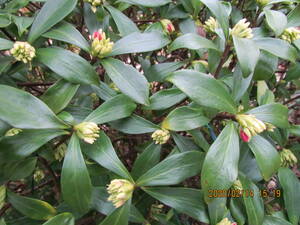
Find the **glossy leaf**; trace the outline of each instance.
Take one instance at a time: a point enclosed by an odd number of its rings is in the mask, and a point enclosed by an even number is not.
[[[232,98],[228,92],[222,84],[217,80],[213,78],[208,75],[198,72],[190,70],[181,70],[174,73],[166,79],[176,85],[179,89],[187,95],[194,101],[200,105],[217,109],[223,111],[232,113],[236,113],[236,107],[234,102]]]
[[[99,225],[128,225],[129,215],[130,210],[130,206],[131,200],[128,200],[124,205],[116,209],[102,221]]]
[[[226,126],[218,137],[215,141],[211,146],[206,155],[201,173],[201,185],[203,189],[206,202],[213,201],[209,197],[209,190],[226,190],[230,188],[233,183],[237,178],[238,174],[239,146],[239,138],[234,124],[232,122]]]
[[[289,127],[288,118],[288,108],[285,106],[281,104],[277,103],[271,103],[273,104],[268,104],[260,106],[250,110],[251,111],[247,111],[247,114],[253,114],[258,119],[272,124],[277,127],[284,128],[285,128]]]
[[[12,48],[14,43],[13,42],[3,38],[0,38],[0,50],[5,50],[10,49]]]
[[[44,225],[73,225],[75,224],[75,220],[72,214],[68,213],[64,213],[60,214],[52,218],[43,224]]]
[[[152,31],[154,32],[150,32],[142,33],[136,32],[126,36],[121,39],[114,44],[113,49],[109,56],[113,56],[118,55],[131,53],[148,52],[157,50],[162,48],[168,44],[170,42],[168,38],[161,33],[160,33],[156,31]]]
[[[299,20],[300,12],[300,7],[299,5],[293,9],[288,15],[288,22],[287,27],[292,27],[299,26],[300,24],[300,18]]]
[[[170,51],[173,51],[177,49],[184,48],[190,49],[192,50],[196,50],[204,48],[205,49],[213,49],[218,51],[218,47],[211,41],[197,34],[190,33],[179,37],[173,41],[169,48]]]
[[[87,52],[91,51],[90,50],[90,45],[77,29],[72,25],[66,22],[63,22],[54,27],[49,31],[43,34],[42,36],[45,37],[69,43],[79,47]]]
[[[281,11],[269,10],[264,10],[266,17],[267,22],[271,29],[275,32],[276,36],[279,36],[283,31],[286,27],[287,23],[287,18],[284,13],[280,12]]]
[[[253,137],[252,137],[250,143],[249,141],[249,146],[250,148],[254,154],[261,172],[263,177],[266,181],[270,179],[272,175],[276,172],[280,166],[280,157],[275,147],[268,141],[262,137],[258,135]]]
[[[150,104],[149,103],[148,97],[149,95],[149,90],[148,83],[144,76],[138,72],[135,68],[120,61],[116,59],[111,58],[107,59],[101,61],[101,63],[105,69],[108,75],[111,79],[116,85],[123,93],[131,98],[138,103],[146,105]]]
[[[281,218],[273,216],[265,216],[265,218],[262,225],[292,225],[292,224],[285,220]]]
[[[34,96],[24,91],[8,86],[4,85],[0,85],[0,105],[3,107],[0,107],[0,119],[4,121],[17,128],[30,129],[51,129],[68,128],[68,126],[62,121],[40,100]]]
[[[70,51],[59,48],[40,48],[37,52],[37,60],[44,64],[48,67],[53,71],[66,80],[76,84],[90,84],[99,85],[99,80],[97,75],[95,71],[91,65],[84,59],[78,55]]]
[[[91,145],[91,144],[82,143],[82,148],[85,154],[90,158],[105,168],[113,172],[126,179],[131,180],[133,180],[132,179],[129,173],[118,157],[115,151],[109,138],[105,134],[105,133],[101,131],[100,133],[100,137],[97,139],[95,143]]]
[[[139,30],[135,23],[120,11],[117,9],[111,6],[106,6],[106,8],[111,14],[116,24],[121,35],[121,36],[125,36],[135,32],[139,32]]]
[[[33,22],[34,18],[32,17],[26,17],[14,16],[13,18],[14,22],[16,25],[18,29],[18,32],[19,36],[23,36],[22,35]]]
[[[195,151],[190,151],[188,152],[175,154],[167,158],[155,166],[140,177],[135,183],[139,186],[151,186],[166,185],[170,185],[177,184],[189,177],[196,175],[200,170],[203,160],[203,154],[199,152]]]
[[[264,217],[264,206],[262,198],[260,196],[260,191],[258,187],[248,179],[244,176],[241,175],[239,178],[243,188],[243,190],[253,191],[253,197],[248,196],[250,195],[244,194],[243,197],[244,203],[246,210],[248,218],[248,224],[255,225],[260,225],[263,223]]]
[[[161,151],[161,145],[157,145],[154,143],[152,143],[146,147],[143,151],[137,158],[134,163],[131,173],[134,178],[136,179],[138,178],[145,173],[150,169],[156,165],[158,163],[159,163]]]
[[[130,116],[134,110],[135,110],[136,106],[127,96],[123,95],[119,95],[110,99],[105,102],[90,114],[85,120],[85,121],[92,122],[99,124],[105,123],[123,118]]]
[[[254,71],[253,79],[258,80],[267,80],[271,78],[274,74],[277,69],[278,63],[278,58],[272,54],[263,50],[262,50],[258,61],[256,67]]]
[[[66,155],[64,159],[61,177],[61,181],[62,193],[64,201],[70,206],[73,211],[80,213],[86,213],[89,209],[91,201],[92,187],[90,177],[82,154],[78,137],[74,133],[69,143]]]
[[[233,36],[233,39],[235,48],[241,69],[244,77],[247,77],[253,73],[258,60],[260,55],[260,52],[254,41],[250,39],[235,37],[237,36]]]
[[[187,106],[182,106],[184,107],[179,107],[172,111],[170,113],[163,121],[162,123],[162,127],[169,130],[178,131],[182,131],[191,130],[205,125],[209,123],[210,120],[205,116],[202,108],[199,108]]]
[[[143,6],[146,7],[157,7],[162,6],[172,1],[170,0],[154,0],[148,1],[150,0],[121,0],[121,2],[125,2],[130,4]]]
[[[300,183],[294,172],[287,168],[280,168],[278,174],[279,180],[283,190],[283,194],[285,206],[289,219],[289,220],[293,225],[297,225],[299,221],[300,215],[300,204],[299,206],[300,198],[300,192],[299,194]]]
[[[14,208],[24,215],[30,218],[37,220],[47,220],[51,218],[56,215],[56,210],[48,203],[44,201],[39,200],[27,197],[20,196],[14,193],[10,192],[8,192],[8,202],[11,203]]]
[[[182,213],[184,213],[192,217],[197,220],[205,223],[209,223],[208,214],[207,216],[205,204],[203,200],[203,194],[201,190],[188,188],[156,187],[144,187],[143,190],[150,195],[166,205],[167,205]]]
[[[42,100],[52,109],[54,113],[58,113],[66,107],[70,102],[76,93],[79,87],[79,85],[73,84],[61,79],[49,88],[41,97]]]
[[[29,34],[28,39],[29,42],[33,42],[42,34],[48,30],[63,19],[70,13],[72,12],[75,7],[77,3],[77,0],[67,0],[63,1],[59,0],[50,0],[52,1],[47,1],[39,12],[34,21]]]
[[[36,166],[37,161],[37,157],[29,157],[29,158],[19,161],[21,162],[12,163],[8,163],[8,164],[4,166],[4,171],[5,177],[9,180],[18,180],[23,179],[32,174]]]
[[[17,135],[9,137],[5,137],[0,140],[0,163],[11,161],[16,161],[24,158],[28,156],[37,150],[49,141],[59,136],[68,134],[67,131],[51,129],[44,129],[42,130],[25,130]]]

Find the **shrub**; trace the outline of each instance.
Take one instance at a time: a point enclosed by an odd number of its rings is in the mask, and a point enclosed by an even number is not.
[[[241,224],[258,225],[298,225],[300,216],[300,191],[298,163],[300,144],[299,107],[300,67],[299,60],[300,38],[300,1],[280,0],[219,1],[215,0],[33,0],[0,0],[0,7],[0,196],[0,225],[17,225],[93,225],[159,224],[174,225],[210,224],[225,225]]]

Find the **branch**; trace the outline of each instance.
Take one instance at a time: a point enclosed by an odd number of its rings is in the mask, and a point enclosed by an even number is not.
[[[215,74],[214,72],[214,77],[217,78],[222,68],[224,63],[225,63],[228,58],[228,56],[230,52],[231,47],[228,43],[225,48],[224,52],[222,56],[219,64],[217,68]]]

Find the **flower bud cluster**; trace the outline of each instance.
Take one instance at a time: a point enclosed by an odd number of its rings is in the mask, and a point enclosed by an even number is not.
[[[109,195],[108,201],[112,202],[116,208],[117,208],[123,205],[126,201],[132,197],[132,194],[134,190],[134,186],[130,181],[123,179],[113,179],[109,185],[108,184],[107,190],[110,196]]]
[[[164,144],[169,140],[170,136],[170,132],[168,130],[164,129],[159,129],[155,131],[151,136],[153,140],[154,140],[156,144]]]
[[[35,171],[33,177],[35,182],[37,182],[37,183],[41,181],[45,178],[45,173],[42,171],[44,170],[38,169],[36,170]]]
[[[82,139],[86,142],[92,145],[99,136],[99,132],[100,128],[98,127],[96,123],[92,122],[83,122],[79,124],[75,126],[74,125],[74,130],[75,130],[78,137]]]
[[[5,133],[5,136],[14,136],[22,132],[22,129],[17,128],[13,128],[9,130]]]
[[[264,6],[268,4],[270,0],[256,0],[256,1],[260,6]]]
[[[300,30],[297,29],[293,27],[291,27],[286,29],[285,29],[281,35],[280,38],[290,43],[291,43],[299,39],[300,39]]]
[[[14,43],[13,47],[10,51],[10,52],[14,58],[18,61],[22,61],[23,63],[27,63],[31,61],[36,56],[34,47],[32,47],[29,43],[25,42],[20,42],[18,41]]]
[[[98,6],[102,5],[105,1],[106,0],[85,0],[83,1],[91,4],[91,8],[94,13],[96,12]]]
[[[174,32],[175,30],[175,28],[171,21],[167,19],[164,19],[159,22],[162,24],[162,25],[165,32],[170,34]]]
[[[102,58],[109,54],[112,50],[114,43],[110,41],[110,38],[106,38],[106,34],[101,29],[98,31],[94,32],[92,39],[91,54],[95,57]]]
[[[205,21],[205,23],[204,27],[205,31],[210,33],[214,33],[217,28],[219,27],[218,22],[214,19],[216,18],[210,17],[209,19]]]
[[[251,39],[253,36],[252,29],[248,26],[250,26],[250,22],[246,22],[248,21],[246,19],[242,19],[236,24],[230,32],[231,35],[241,38],[246,38]]]
[[[238,224],[234,222],[232,223],[228,218],[224,218],[223,220],[216,224],[217,225],[236,225]]]
[[[249,142],[252,136],[254,136],[268,129],[269,130],[273,130],[274,128],[275,127],[271,124],[267,123],[266,124],[260,120],[255,117],[254,115],[242,114],[238,114],[237,116],[236,114],[236,119],[242,128],[241,128],[240,132],[240,136],[244,142]]]
[[[59,161],[63,161],[62,160],[65,156],[67,149],[67,145],[63,143],[63,144],[60,145],[55,149],[54,154],[54,158]]]
[[[283,149],[280,153],[281,162],[281,166],[284,167],[292,167],[297,164],[298,161],[296,157],[291,150],[287,149]]]

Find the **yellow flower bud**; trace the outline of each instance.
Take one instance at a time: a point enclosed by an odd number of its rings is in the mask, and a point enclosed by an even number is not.
[[[112,82],[113,83],[108,84],[110,85],[108,86],[117,92],[120,92],[120,90],[116,85],[116,84]]]
[[[219,27],[218,22],[214,19],[216,18],[210,17],[209,19],[205,21],[205,23],[204,28],[206,32],[215,33],[215,30]]]
[[[249,22],[245,22],[248,21],[245,19],[243,19],[239,21],[230,32],[231,35],[236,36],[240,38],[246,38],[251,39],[253,37],[252,30],[253,29],[249,28],[250,24]]]
[[[99,132],[100,128],[98,127],[96,123],[92,122],[83,122],[79,124],[75,126],[74,125],[74,130],[75,130],[78,137],[82,139],[86,142],[92,145],[99,136]]]
[[[45,178],[45,175],[43,171],[39,169],[37,169],[34,173],[33,177],[35,182],[39,182]]]
[[[168,139],[169,141],[170,136],[170,132],[168,130],[164,129],[158,129],[160,130],[156,130],[151,136],[153,140],[154,140],[156,144],[163,144],[167,143]]]
[[[281,35],[280,38],[290,43],[291,43],[299,39],[300,39],[300,30],[297,29],[293,27],[291,27],[286,29],[285,29]]]
[[[231,189],[238,190],[242,191],[243,189],[242,185],[240,181],[241,180],[237,180],[233,183],[232,187],[233,188]]]
[[[14,128],[13,128],[9,130],[5,133],[5,136],[14,136],[22,132],[22,129]]]
[[[171,21],[167,19],[164,19],[159,22],[161,23],[163,27],[165,32],[171,34],[169,33],[173,33],[175,30],[175,28]]]
[[[270,0],[256,0],[256,1],[260,6],[264,6],[268,4]]]
[[[227,219],[229,218],[225,218],[218,223],[215,225],[232,225],[231,221],[229,220]],[[233,222],[233,224],[234,224],[234,223]]]
[[[65,156],[67,149],[67,145],[63,143],[64,144],[59,145],[54,151],[54,157],[56,160],[61,161]]]
[[[296,157],[292,151],[288,149],[283,149],[280,153],[281,162],[281,166],[284,167],[292,167],[297,164],[298,161]]]
[[[108,201],[111,201],[114,205],[117,208],[123,205],[126,201],[132,197],[132,194],[134,190],[134,183],[133,185],[130,181],[123,179],[115,179],[111,181],[107,188],[107,192],[108,192],[110,196],[109,195]]]
[[[97,7],[103,4],[104,4],[105,0],[85,0],[83,1],[91,4],[91,10],[95,13],[97,9]]]
[[[0,210],[2,208],[5,202],[6,194],[6,187],[3,185],[1,185],[0,188]]]
[[[18,61],[22,61],[23,63],[27,63],[31,61],[35,56],[35,51],[34,47],[32,47],[29,43],[25,42],[20,42],[18,41],[14,43],[13,47],[10,51],[11,55]]]
[[[114,43],[112,42],[110,42],[110,38],[106,38],[106,34],[100,28],[100,30],[93,33],[93,39],[91,47],[91,54],[95,57],[102,58],[109,54],[112,51]]]

